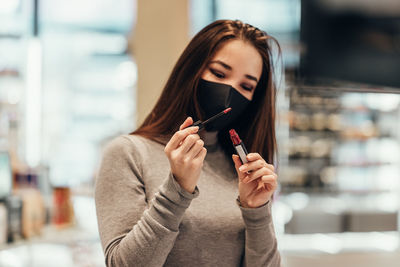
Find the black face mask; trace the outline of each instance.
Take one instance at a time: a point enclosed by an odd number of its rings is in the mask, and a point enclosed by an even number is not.
[[[224,128],[235,120],[245,109],[250,102],[247,98],[246,98],[230,85],[208,81],[200,79],[198,84],[197,93],[198,100],[200,107],[204,113],[205,117],[204,119],[207,119],[213,116],[227,108],[230,107],[233,109],[225,115],[218,118],[214,121],[206,125],[205,128],[208,131],[218,131]]]

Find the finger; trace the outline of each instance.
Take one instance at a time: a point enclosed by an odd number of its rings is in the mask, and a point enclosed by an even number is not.
[[[273,171],[268,168],[264,166],[260,168],[250,171],[244,171],[244,172],[248,178],[249,181],[251,181],[260,177],[264,175],[276,175]]]
[[[248,161],[254,161],[259,159],[263,159],[259,153],[248,153],[246,157]]]
[[[262,168],[257,170],[250,173],[245,177],[243,182],[247,183],[259,178],[265,175],[275,175],[272,171],[265,167]]]
[[[256,179],[260,178],[260,177],[265,174],[264,173],[262,169],[260,169],[256,171],[248,174],[246,175],[245,176],[243,180],[244,183],[249,183]]]
[[[274,165],[266,163],[266,167],[273,171],[274,172],[275,172],[275,168]]]
[[[243,172],[257,170],[263,167],[266,167],[267,163],[262,159],[258,159],[258,160],[250,162],[247,163],[242,165],[239,169],[239,170]]]
[[[272,175],[266,175],[261,177],[260,182],[262,182],[264,184],[264,188],[267,188],[269,190],[275,190],[275,189],[277,186],[277,177],[276,177]]]
[[[262,157],[259,153],[250,153],[246,156],[248,161],[251,162],[258,160],[262,160],[266,163],[266,167],[272,170],[273,171],[275,171],[275,169],[274,165],[270,164],[267,163]]]
[[[235,168],[238,173],[240,172],[239,169],[242,164],[242,163],[238,155],[233,154],[232,157],[233,163],[234,161]]]
[[[238,155],[233,154],[232,157],[233,163],[234,161],[235,168],[238,174],[240,180],[242,180],[245,175],[245,174],[240,171],[239,170],[240,166],[242,166],[242,163]]]
[[[193,160],[201,162],[203,162],[205,158],[207,153],[207,150],[204,146],[201,150],[196,156]]]
[[[199,139],[200,141],[200,136],[197,134],[190,134],[182,141],[180,147],[177,149],[181,152],[180,153],[186,154]]]
[[[187,153],[187,155],[190,159],[194,159],[201,151],[204,146],[204,141],[200,139],[196,141]]]
[[[179,130],[182,130],[193,124],[193,120],[190,116],[188,117],[187,117],[185,121],[180,125]],[[181,141],[178,146],[180,146],[182,142],[183,141]]]
[[[193,124],[193,119],[190,117],[188,117],[179,128],[179,130],[180,130],[184,129]]]
[[[260,178],[263,183],[273,184],[276,183],[276,177],[273,175],[264,175]]]
[[[258,185],[256,190],[265,189],[265,185],[262,180],[258,180]]]
[[[194,127],[191,127],[178,131],[175,133],[167,144],[165,150],[166,151],[171,151],[175,149],[179,146],[180,142],[184,140],[188,135],[197,133],[199,129],[198,125]]]
[[[277,183],[276,178],[272,175],[266,175],[259,178],[257,180],[258,183],[257,190],[264,189],[269,190],[267,191],[275,190],[276,186],[277,188]]]

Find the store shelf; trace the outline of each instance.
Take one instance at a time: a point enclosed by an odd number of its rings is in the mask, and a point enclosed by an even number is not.
[[[293,192],[297,190],[304,192],[357,192],[361,191],[382,192],[399,190],[399,184],[382,184],[395,182],[391,178],[381,183],[378,188],[373,188],[372,176],[382,176],[386,179],[388,168],[392,168],[390,178],[400,173],[400,150],[398,129],[392,125],[396,125],[400,114],[400,95],[387,96],[382,94],[374,97],[362,93],[348,92],[340,90],[332,91],[330,87],[321,87],[316,91],[307,90],[311,88],[298,85],[292,85],[287,92],[289,103],[288,115],[283,117],[288,120],[288,139],[284,142],[283,151],[287,157],[287,165],[280,168],[281,176],[282,192]],[[369,170],[370,174],[360,173]],[[355,176],[351,179],[351,172]]]

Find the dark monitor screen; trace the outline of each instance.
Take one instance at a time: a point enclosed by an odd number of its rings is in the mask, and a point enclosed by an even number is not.
[[[306,81],[322,80],[325,78],[356,82],[400,88],[400,0],[382,0],[378,1],[366,0],[302,0],[301,27],[301,40],[303,48],[300,64],[300,77]]]
[[[10,195],[11,194],[12,186],[12,173],[11,169],[10,158],[8,153],[3,151],[0,151],[0,199],[2,199]]]

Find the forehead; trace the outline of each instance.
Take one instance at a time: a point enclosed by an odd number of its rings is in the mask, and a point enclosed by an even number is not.
[[[243,72],[243,74],[248,74],[260,78],[262,71],[262,58],[257,50],[251,43],[240,40],[233,40],[223,43],[221,46],[216,52],[210,61],[219,60],[232,67],[233,70],[239,72]]]

